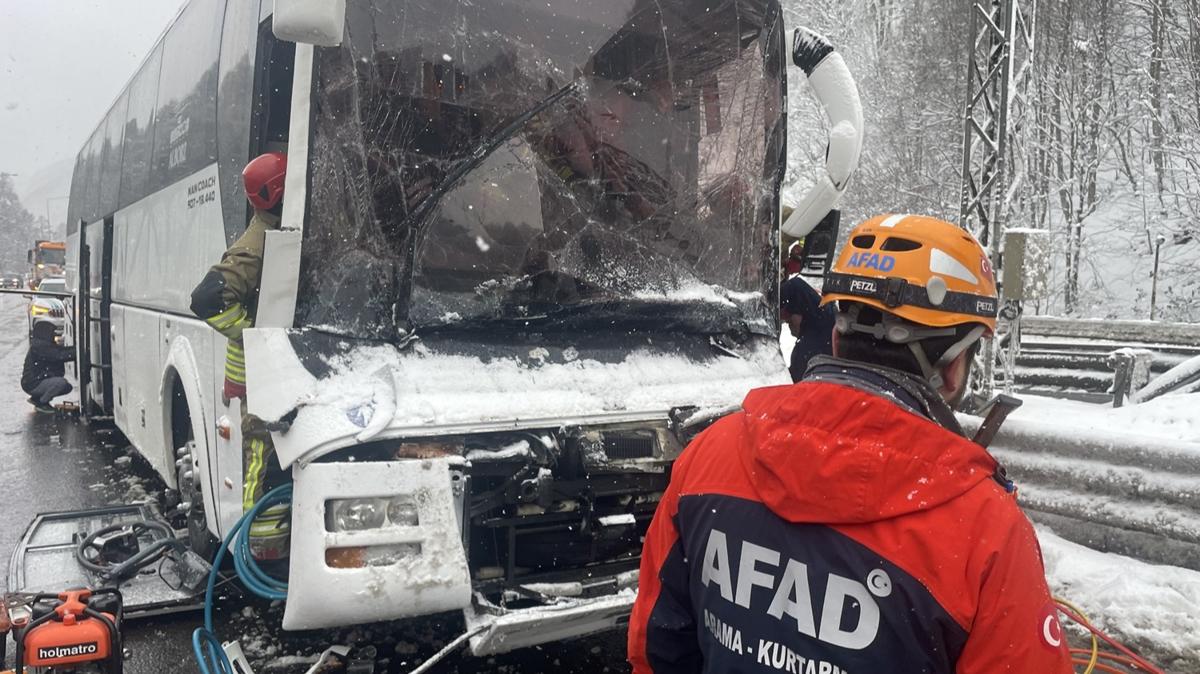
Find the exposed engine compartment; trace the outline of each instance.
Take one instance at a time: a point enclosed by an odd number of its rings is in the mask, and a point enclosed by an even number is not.
[[[665,419],[657,422],[580,427],[574,426],[522,431],[374,442],[338,451],[321,458],[321,462],[352,462],[450,458],[455,504],[476,597],[503,604],[525,597],[537,601],[540,587],[555,586],[548,594],[563,592],[578,596],[616,591],[620,576],[637,569],[643,538],[668,481],[670,464],[678,457],[693,429]]]

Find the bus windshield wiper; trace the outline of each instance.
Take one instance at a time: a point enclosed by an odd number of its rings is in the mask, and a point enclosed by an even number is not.
[[[568,95],[578,91],[582,80],[575,79],[521,114],[497,133],[475,147],[468,156],[447,172],[446,176],[430,194],[400,223],[399,230],[404,231],[413,224],[421,221],[462,178],[480,165],[495,151],[520,131],[536,116]]]

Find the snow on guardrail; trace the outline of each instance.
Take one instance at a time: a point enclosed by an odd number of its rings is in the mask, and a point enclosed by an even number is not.
[[[1044,316],[1026,316],[1021,319],[1022,335],[1038,335],[1048,337],[1063,337],[1093,340],[1110,340],[1114,341],[1195,347],[1200,344],[1200,324],[1137,320],[1085,319]]]
[[[1200,354],[1200,325],[1196,324],[1124,320],[1075,319],[1041,316],[1027,316],[1022,319],[1022,347],[1013,373],[1016,385],[1028,388],[1074,390],[1100,394],[1109,391],[1113,383],[1113,372],[1108,360],[1109,353],[1125,347],[1144,348],[1152,353],[1151,374],[1159,375]]]
[[[1131,396],[1130,401],[1135,402],[1148,401],[1172,391],[1192,392],[1200,388],[1200,356],[1195,356],[1177,365],[1151,381]]]
[[[1119,553],[1152,562],[1200,570],[1200,396],[1170,396],[1152,403],[1115,410],[1109,407],[1026,396],[1027,405],[1006,422],[990,449],[1019,487],[1019,502],[1033,520],[1050,526],[1063,537],[1097,550]],[[980,423],[977,417],[962,417],[970,432]]]

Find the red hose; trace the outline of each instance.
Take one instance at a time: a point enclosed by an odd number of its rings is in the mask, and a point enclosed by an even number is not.
[[[1058,609],[1074,621],[1083,626],[1098,637],[1119,651],[1130,660],[1130,665],[1152,674],[1166,674],[1162,670],[1149,663],[1125,646],[1091,625],[1088,621],[1073,610],[1058,602]],[[1087,652],[1090,656],[1090,648]],[[1083,664],[1088,664],[1086,660]],[[1099,668],[1100,664],[1095,665]]]

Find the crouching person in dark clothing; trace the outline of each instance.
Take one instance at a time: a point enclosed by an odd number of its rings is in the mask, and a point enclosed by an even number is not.
[[[53,399],[71,392],[72,387],[65,377],[65,363],[74,360],[74,352],[72,348],[58,345],[55,341],[55,327],[52,323],[42,321],[35,322],[30,339],[30,347],[25,359],[21,381],[22,389],[30,396],[29,401],[38,412],[53,413],[55,409],[49,404]]]

